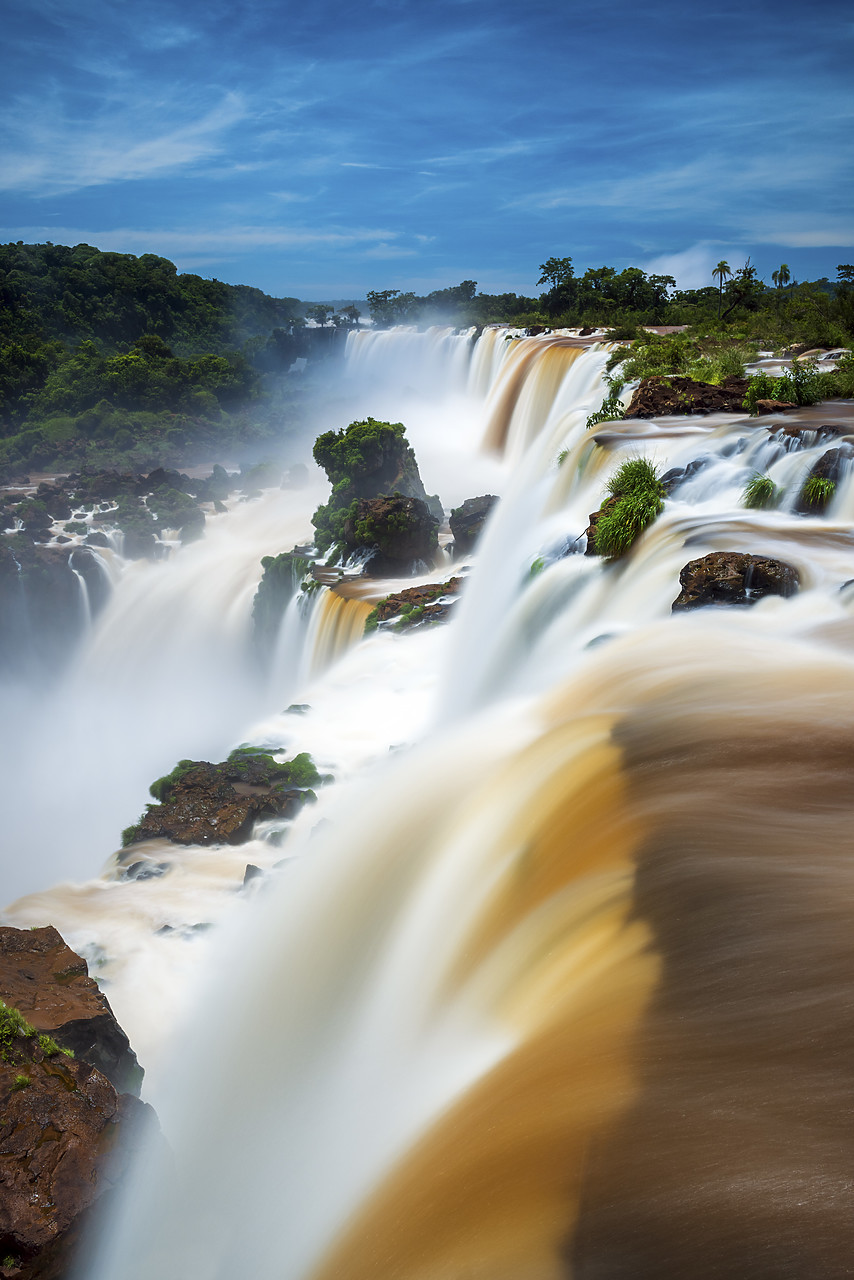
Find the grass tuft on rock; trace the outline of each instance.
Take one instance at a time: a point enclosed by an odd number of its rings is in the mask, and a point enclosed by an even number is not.
[[[609,497],[617,500],[611,508],[603,512],[596,525],[595,541],[596,553],[610,559],[615,559],[625,555],[644,530],[651,525],[663,509],[665,493],[657,468],[646,458],[633,458],[623,462],[607,483],[606,488]]]
[[[802,490],[800,497],[803,507],[810,511],[817,513],[825,511],[836,491],[836,482],[827,478],[812,475],[806,482]]]
[[[779,495],[778,488],[769,476],[758,472],[753,475],[744,489],[743,498],[743,505],[750,509],[769,509],[776,505]]]

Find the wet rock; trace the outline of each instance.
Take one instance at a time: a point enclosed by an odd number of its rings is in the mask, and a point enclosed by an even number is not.
[[[128,472],[121,473],[107,470],[83,470],[75,480],[69,477],[67,482],[76,505],[106,499],[116,499],[120,494],[135,495],[143,479],[140,475]]]
[[[38,1027],[59,1023],[58,1033],[86,1022],[67,1015],[94,1009],[97,1024],[109,1007],[101,996],[101,1010],[92,994],[84,960],[66,946],[53,928],[29,930],[2,928],[1,932],[0,984],[10,996],[0,1014],[4,1029],[0,1049],[0,1096],[3,1100],[3,1122],[0,1129],[0,1273],[18,1280],[64,1280],[72,1271],[77,1246],[94,1205],[110,1194],[122,1177],[139,1142],[156,1120],[150,1107],[128,1093],[119,1094],[103,1072],[82,1057],[66,1057],[49,1033],[38,1033]],[[52,974],[53,965],[65,966]]]
[[[773,399],[758,399],[755,406],[757,415],[765,415],[775,413],[781,413],[799,407],[793,402],[789,402]]]
[[[815,514],[824,510],[829,501],[833,491],[825,486],[811,496],[810,485],[812,481],[822,481],[834,486],[838,483],[848,463],[854,458],[854,446],[845,443],[822,454],[813,465],[805,478],[795,505],[795,510],[801,514]]]
[[[109,540],[105,533],[99,530],[92,530],[86,537],[85,541],[87,546],[103,548],[109,548],[110,544]]]
[[[60,1046],[70,1049],[100,1071],[119,1092],[139,1093],[143,1072],[124,1032],[117,1022],[107,999],[89,976],[86,961],[70,949],[53,926],[26,930],[0,925],[0,999],[19,1010],[38,1032],[52,1036]]]
[[[681,611],[709,605],[748,605],[767,595],[792,596],[799,588],[799,575],[795,568],[781,561],[740,552],[715,552],[688,563],[680,572],[681,593],[672,605],[672,612]]]
[[[773,439],[779,436],[799,437],[815,435],[819,438],[824,437],[840,436],[852,434],[852,424],[830,424],[812,425],[796,422],[782,424],[774,429]]]
[[[432,567],[438,544],[438,522],[424,501],[397,493],[390,496],[362,499],[344,521],[343,534],[345,544],[351,552],[363,549],[373,551],[365,563],[364,572],[374,576],[414,573]]]
[[[455,555],[467,555],[473,548],[479,538],[487,518],[498,499],[495,495],[482,495],[477,497],[466,499],[461,506],[451,511],[450,520],[450,527],[454,540]]]
[[[63,489],[59,486],[42,483],[37,487],[36,500],[43,503],[50,516],[55,520],[65,520],[71,517],[72,509],[67,495]]]
[[[748,380],[744,378],[730,378],[719,386],[698,382],[683,376],[672,375],[651,377],[643,380],[633,394],[632,399],[626,411],[626,418],[653,418],[659,416],[701,414],[723,411],[742,413],[744,397],[748,386]]]
[[[307,755],[298,756],[289,764],[280,764],[265,752],[238,750],[220,765],[204,761],[182,761],[171,774],[152,785],[151,792],[161,802],[150,806],[137,824],[125,832],[123,838],[126,848],[148,839],[167,839],[179,844],[239,844],[250,838],[255,821],[265,817],[294,817],[306,802],[316,799],[311,787],[323,781]]]
[[[366,622],[366,631],[372,630],[381,623],[399,619],[396,630],[404,630],[422,624],[431,624],[447,620],[455,602],[445,597],[455,596],[460,592],[463,582],[462,577],[454,577],[443,583],[413,587],[390,595],[378,603]]]

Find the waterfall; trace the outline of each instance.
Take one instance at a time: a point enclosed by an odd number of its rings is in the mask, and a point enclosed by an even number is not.
[[[5,913],[12,923],[53,923],[100,961],[114,1007],[139,1051],[170,1148],[151,1150],[113,1214],[84,1280],[214,1280],[244,1273],[258,1280],[534,1280],[846,1274],[852,1251],[851,1053],[852,729],[854,713],[853,471],[843,464],[832,503],[823,514],[797,515],[797,495],[811,467],[851,424],[845,405],[782,424],[727,415],[585,425],[604,395],[605,349],[561,335],[520,337],[492,329],[480,335],[403,331],[352,335],[340,394],[353,418],[371,415],[405,422],[427,483],[449,506],[485,490],[501,495],[476,551],[453,567],[470,569],[451,623],[406,634],[360,634],[374,600],[396,584],[318,589],[290,600],[281,623],[270,683],[250,675],[244,642],[261,557],[305,541],[319,489],[298,501],[278,493],[226,514],[171,563],[127,568],[86,650],[108,688],[132,667],[148,690],[166,663],[168,700],[190,679],[160,751],[170,766],[188,742],[252,741],[309,753],[334,779],[291,825],[273,824],[240,849],[149,851],[169,868],[157,879],[131,884],[113,861],[99,881],[32,894]],[[798,570],[798,595],[670,616],[683,565],[714,550],[775,556]],[[583,555],[586,527],[616,466],[641,455],[677,477],[660,516],[619,562]],[[754,472],[769,473],[783,494],[776,509],[747,510],[741,494]],[[246,861],[264,868],[263,892],[236,894]],[[216,715],[205,707],[201,687],[217,690]],[[192,926],[216,921],[221,927],[198,939]],[[152,618],[167,638],[151,651]]]

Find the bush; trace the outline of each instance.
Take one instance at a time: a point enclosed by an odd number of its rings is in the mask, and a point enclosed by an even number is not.
[[[756,473],[750,480],[745,488],[742,499],[744,506],[750,509],[767,509],[775,506],[778,498],[778,489],[770,477],[761,473]]]
[[[622,420],[625,416],[625,409],[620,398],[625,383],[618,379],[612,379],[606,375],[605,379],[609,389],[598,410],[588,416],[586,423],[586,429],[590,429],[602,422]]]

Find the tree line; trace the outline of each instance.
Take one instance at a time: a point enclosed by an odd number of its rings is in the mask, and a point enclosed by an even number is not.
[[[745,338],[760,337],[772,347],[797,342],[818,346],[849,345],[854,335],[854,266],[840,263],[835,282],[824,278],[810,282],[794,281],[786,263],[772,273],[770,287],[760,278],[750,259],[733,269],[723,260],[713,269],[709,285],[680,290],[673,275],[648,273],[639,268],[592,267],[577,276],[571,256],[551,257],[540,264],[538,285],[545,287],[536,298],[512,294],[491,295],[477,292],[477,283],[472,280],[422,296],[396,289],[371,291],[366,295],[372,321],[381,328],[401,323],[425,324],[444,321],[463,326],[509,323],[519,327],[607,327],[626,334],[639,325],[685,325],[710,329],[737,326]]]

